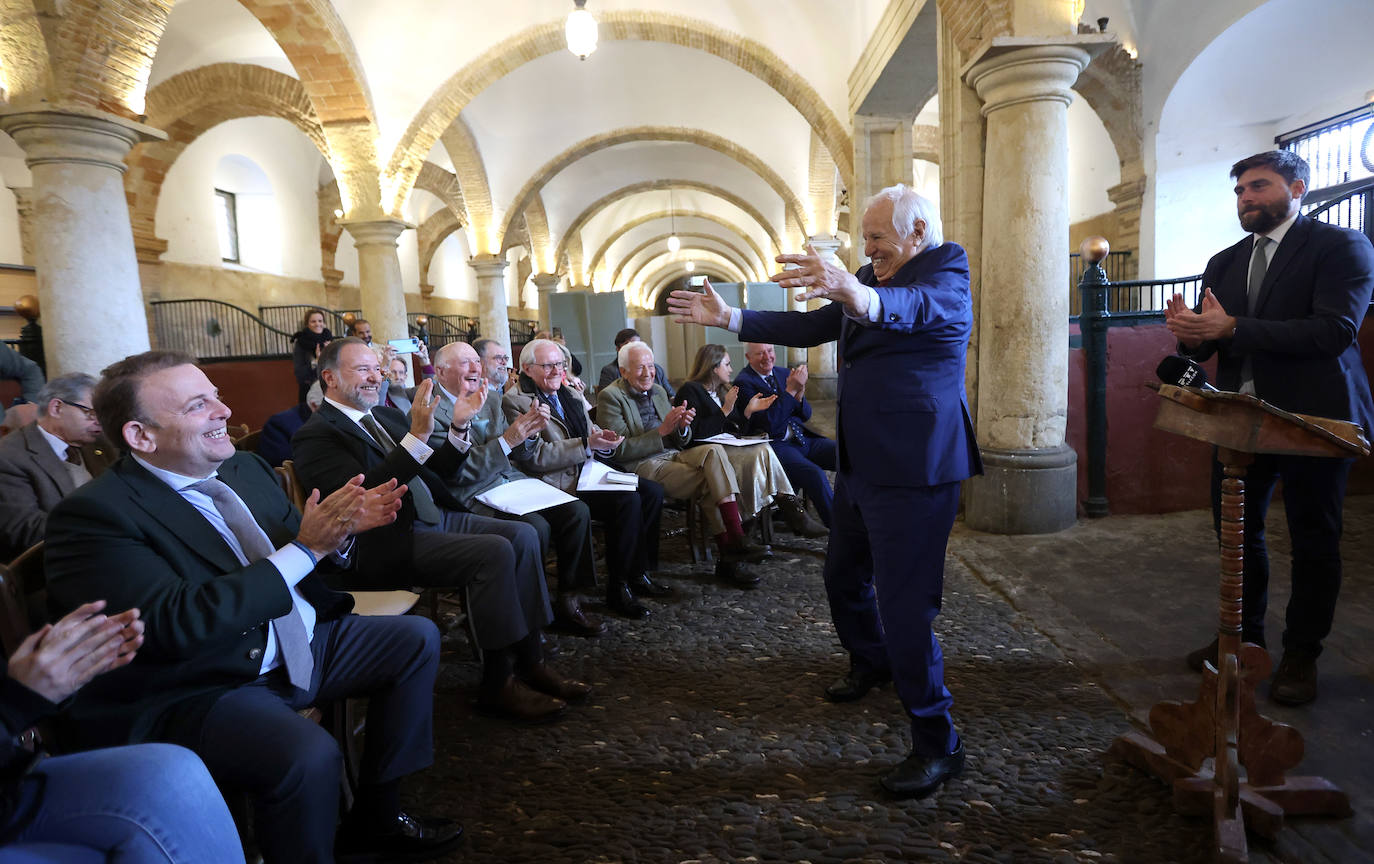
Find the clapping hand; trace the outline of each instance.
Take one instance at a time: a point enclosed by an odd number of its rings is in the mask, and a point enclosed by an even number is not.
[[[80,606],[54,624],[49,624],[24,639],[8,660],[8,676],[52,703],[62,702],[97,675],[130,663],[144,640],[144,625],[136,608],[112,616],[100,614],[107,604],[103,599]]]
[[[749,418],[759,411],[767,410],[778,398],[777,394],[770,394],[765,396],[763,393],[756,393],[749,401],[744,410],[744,417]]]
[[[686,401],[670,409],[657,431],[661,437],[666,437],[677,431],[682,431],[689,427],[695,416],[695,410],[687,407]]]
[[[588,446],[595,451],[606,451],[613,450],[623,441],[623,437],[610,429],[597,429],[588,435]]]
[[[509,447],[514,448],[543,429],[548,420],[548,408],[535,400],[529,410],[515,418],[502,435]]]
[[[1210,288],[1206,288],[1198,312],[1194,312],[1186,306],[1181,295],[1176,293],[1167,303],[1165,313],[1166,325],[1173,335],[1188,349],[1195,348],[1205,341],[1228,338],[1234,334],[1237,320],[1229,316]]]
[[[724,414],[729,415],[733,410],[739,395],[739,390],[738,386],[732,386],[727,392],[722,401],[721,407]]]
[[[805,387],[809,377],[809,373],[806,364],[803,363],[794,368],[789,374],[786,382],[785,389],[795,398],[800,399],[805,391]]]

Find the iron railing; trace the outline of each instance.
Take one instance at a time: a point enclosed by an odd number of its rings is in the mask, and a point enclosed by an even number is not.
[[[1109,280],[1114,282],[1126,280],[1130,273],[1130,268],[1132,254],[1131,250],[1110,251],[1107,258],[1100,262]],[[1069,293],[1070,299],[1070,316],[1080,315],[1080,293],[1078,289],[1080,275],[1083,271],[1081,253],[1070,253]]]
[[[428,314],[425,329],[432,354],[445,345],[459,341],[470,343],[480,337],[480,327],[478,318],[468,316]],[[417,320],[423,313],[408,313],[408,321],[412,333],[419,335],[419,327]]]
[[[509,322],[511,347],[513,348],[518,345],[522,346],[533,339],[535,334],[539,330],[538,321],[531,319],[511,319]]]
[[[1362,232],[1374,242],[1374,177],[1368,177],[1326,189],[1317,190],[1304,197],[1302,208],[1303,213],[1313,219]]]
[[[187,353],[204,361],[234,358],[288,356],[291,352],[290,333],[272,327],[261,318],[232,304],[210,299],[151,301],[154,334],[159,348]]]

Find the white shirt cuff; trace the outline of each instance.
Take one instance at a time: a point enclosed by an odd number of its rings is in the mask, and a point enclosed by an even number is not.
[[[730,332],[737,333],[740,331],[742,324],[742,311],[738,308],[731,308],[730,319],[727,328]]]
[[[450,426],[448,434],[448,441],[461,453],[465,453],[471,448],[471,443],[458,431],[457,427]]]
[[[288,587],[294,587],[313,570],[316,566],[310,555],[292,543],[288,543],[270,555],[268,559],[277,569]]]
[[[870,286],[864,286],[867,290],[869,294],[869,303],[866,312],[861,316],[851,315],[846,308],[844,312],[845,317],[857,322],[863,322],[876,323],[880,321],[882,316],[882,312],[881,299],[875,290]]]
[[[506,441],[503,434],[502,436],[498,436],[497,440],[505,456],[509,456],[512,450],[511,446]]]
[[[399,443],[401,447],[407,451],[417,463],[423,465],[433,453],[433,449],[426,443],[408,432]]]

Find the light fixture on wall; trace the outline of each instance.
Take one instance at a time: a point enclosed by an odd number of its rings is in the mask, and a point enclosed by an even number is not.
[[[598,39],[598,28],[596,20],[585,8],[586,0],[574,0],[576,8],[567,16],[565,27],[565,36],[568,49],[580,59],[584,60],[596,50]]]
[[[677,253],[681,247],[681,240],[676,236],[675,225],[675,209],[673,201],[673,192],[670,187],[670,236],[667,241],[667,248],[670,253]]]
[[[685,270],[690,273],[695,271],[695,262],[690,260],[685,263]]]

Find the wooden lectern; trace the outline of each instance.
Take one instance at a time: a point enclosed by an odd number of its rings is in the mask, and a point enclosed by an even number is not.
[[[1282,827],[1285,814],[1346,816],[1351,813],[1347,796],[1323,777],[1285,777],[1302,759],[1305,744],[1298,730],[1260,715],[1255,708],[1254,685],[1270,674],[1272,662],[1266,650],[1252,643],[1241,644],[1245,471],[1256,453],[1338,457],[1367,456],[1370,446],[1356,424],[1284,412],[1250,395],[1159,385],[1160,406],[1154,427],[1215,445],[1225,473],[1221,499],[1218,667],[1207,668],[1195,703],[1160,702],[1149,711],[1150,735],[1132,731],[1116,739],[1109,752],[1172,783],[1178,812],[1202,814],[1211,809],[1215,826],[1215,857],[1224,862],[1248,862],[1246,826],[1271,839]],[[1215,764],[1209,772],[1203,764],[1210,756]]]

